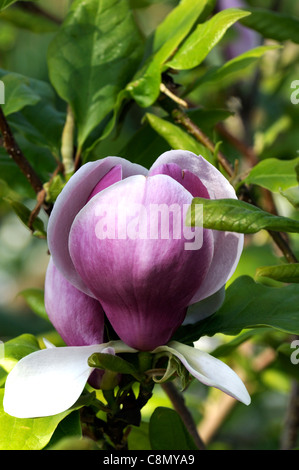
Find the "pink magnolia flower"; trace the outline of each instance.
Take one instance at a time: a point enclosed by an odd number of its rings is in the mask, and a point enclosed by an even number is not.
[[[68,346],[56,348],[50,345],[23,358],[11,370],[5,384],[4,409],[7,413],[19,418],[46,416],[57,414],[71,407],[80,396],[88,380],[99,378],[93,373],[103,373],[89,366],[88,357],[97,352],[109,354],[135,353],[143,349],[169,358],[176,357],[193,376],[206,385],[216,387],[248,405],[251,399],[242,381],[227,365],[211,355],[189,346],[170,340],[175,330],[183,323],[194,322],[214,312],[223,301],[224,285],[236,269],[243,247],[243,235],[203,229],[186,230],[186,213],[180,208],[189,206],[195,196],[214,199],[236,197],[234,189],[222,174],[202,157],[187,151],[169,151],[160,156],[149,171],[116,156],[85,164],[68,182],[56,201],[48,226],[48,240],[51,257],[47,272],[45,286],[45,306],[50,319]],[[162,218],[148,217],[151,207],[173,209],[164,228]],[[120,339],[104,343],[104,319],[106,315]]]
[[[48,242],[54,265],[68,282],[91,298],[98,301],[120,339],[133,348],[140,350],[150,350],[167,343],[185,319],[188,307],[219,292],[235,270],[243,247],[243,235],[209,230],[201,229],[201,243],[192,247],[191,236],[195,239],[199,232],[186,234],[185,218],[186,214],[183,210],[173,213],[174,209],[188,208],[193,198],[198,196],[211,199],[226,198],[236,198],[234,189],[223,175],[202,157],[187,151],[169,151],[160,156],[149,171],[142,167],[117,157],[110,157],[86,164],[70,179],[55,203],[48,225]],[[161,235],[162,220],[156,219],[158,232],[154,233],[148,225],[145,234],[143,230],[149,219],[145,219],[151,209],[163,207],[172,209],[172,219],[167,221],[166,236]],[[98,314],[93,300],[93,306],[80,315],[81,324],[92,324],[92,311]],[[47,275],[45,293],[51,289],[51,276]],[[76,297],[68,300],[69,307],[77,302]],[[178,220],[180,228],[175,236],[173,232]],[[72,313],[68,312],[69,328],[72,321]],[[50,317],[55,325],[55,313]],[[95,326],[89,329],[84,326],[92,334]],[[118,234],[114,231],[116,223]],[[53,270],[52,263],[48,269]]]

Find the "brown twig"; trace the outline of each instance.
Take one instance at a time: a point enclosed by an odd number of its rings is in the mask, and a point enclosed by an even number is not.
[[[196,446],[200,450],[205,450],[205,445],[202,440],[197,431],[197,429],[191,414],[185,404],[184,398],[183,397],[176,388],[172,382],[165,382],[161,384],[163,389],[169,398],[172,403],[174,408],[180,416],[188,431],[192,437]]]

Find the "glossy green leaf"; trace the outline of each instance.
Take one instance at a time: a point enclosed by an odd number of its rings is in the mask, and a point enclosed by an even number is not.
[[[167,62],[167,65],[172,68],[182,70],[191,69],[199,65],[222,38],[229,27],[242,18],[250,14],[244,11],[236,9],[225,9],[215,15],[205,23],[198,25],[196,29],[183,44],[171,60]]]
[[[249,174],[244,181],[246,184],[255,184],[263,187],[273,192],[279,192],[288,189],[297,185],[297,178],[295,169],[299,162],[299,158],[288,160],[281,160],[273,158],[269,158],[260,162],[252,168]]]
[[[298,286],[293,284],[282,287],[271,287],[256,283],[253,279],[248,276],[241,276],[228,287],[225,300],[221,308],[212,316],[193,325],[188,325],[181,327],[177,334],[176,338],[182,342],[191,343],[206,335],[211,336],[220,333],[231,335],[237,335],[244,329],[262,327],[270,327],[291,334],[299,334],[298,308],[299,302],[299,293]]]
[[[142,378],[141,374],[138,371],[133,365],[122,358],[111,354],[99,353],[94,353],[89,357],[88,362],[89,366],[118,373],[127,374],[131,375],[138,380]]]
[[[152,450],[195,450],[197,449],[193,441],[181,419],[175,410],[163,407],[157,407],[151,417],[149,425],[149,436]]]
[[[279,265],[273,266],[269,266],[261,267],[256,270],[256,276],[255,274],[256,281],[264,277],[287,283],[299,283],[299,263],[292,263],[290,264]]]
[[[44,300],[44,291],[40,289],[34,288],[31,288],[24,290],[19,293],[25,300],[29,307],[39,316],[44,319],[49,320],[48,316],[45,309]]]
[[[60,96],[72,106],[78,128],[78,145],[81,149],[92,130],[102,122],[114,108],[119,92],[125,87],[132,77],[141,59],[141,55],[143,50],[142,41],[135,23],[127,0],[88,0],[84,1],[76,0],[72,5],[65,21],[50,46],[48,56],[49,73],[51,81]]]
[[[189,220],[191,210],[191,226],[202,225],[206,228],[223,231],[235,232],[247,234],[256,233],[262,229],[294,233],[299,233],[299,221],[287,217],[277,216],[271,214],[246,202],[234,199],[229,199],[209,200],[202,198],[194,198],[191,207],[188,212],[187,216],[187,220]],[[197,204],[203,205],[203,221],[199,211],[193,211],[192,206]]]
[[[148,122],[153,129],[162,137],[168,142],[172,149],[183,149],[188,150],[198,155],[200,154],[210,161],[212,160],[212,156],[210,152],[205,147],[195,140],[192,136],[176,125],[157,116],[148,112],[145,117]]]
[[[181,0],[178,6],[174,8],[162,23],[156,29],[153,39],[151,39],[151,55],[135,79],[129,84],[128,89],[140,107],[148,107],[158,98],[160,91],[161,75],[164,63],[169,59],[179,45],[190,32],[192,28],[196,23],[200,16],[207,9],[208,11],[215,2],[212,0]]]
[[[242,24],[260,33],[264,38],[268,38],[280,41],[290,40],[296,43],[299,43],[299,19],[287,14],[280,13],[265,9],[259,8],[246,8],[247,11],[251,12],[251,15],[241,20]]]

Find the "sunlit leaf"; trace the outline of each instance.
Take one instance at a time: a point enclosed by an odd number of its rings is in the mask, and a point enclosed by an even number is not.
[[[171,68],[182,70],[191,69],[199,65],[220,40],[221,40],[227,29],[240,19],[250,14],[244,11],[236,9],[225,9],[212,17],[211,19],[204,23],[197,26],[196,30],[191,34],[179,49],[172,59],[167,64]]]

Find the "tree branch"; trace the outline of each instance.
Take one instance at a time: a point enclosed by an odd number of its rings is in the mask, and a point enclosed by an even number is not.
[[[179,414],[189,433],[192,437],[196,446],[200,450],[205,450],[205,445],[199,435],[191,414],[187,407],[186,408],[185,402],[183,397],[178,391],[172,382],[166,382],[161,384],[163,389],[168,396],[178,414]]]

